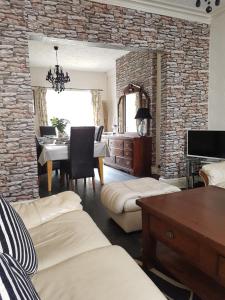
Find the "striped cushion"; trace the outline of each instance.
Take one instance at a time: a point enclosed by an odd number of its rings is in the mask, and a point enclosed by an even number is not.
[[[1,273],[0,282],[0,289],[1,293],[0,295],[0,299],[5,300],[36,300],[40,299],[32,284],[30,279],[26,272],[25,272],[21,266],[14,258],[7,254],[2,253],[0,256],[0,275]]]
[[[9,254],[16,259],[27,273],[28,275],[32,275],[37,269],[37,259],[36,254],[33,243],[29,234],[22,220],[15,210],[12,207],[9,203],[0,196],[0,241],[0,253],[5,253]]]

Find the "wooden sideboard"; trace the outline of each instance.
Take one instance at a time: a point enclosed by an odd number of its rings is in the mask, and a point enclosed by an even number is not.
[[[147,137],[131,136],[124,134],[119,134],[117,135],[102,135],[102,141],[104,141],[108,144],[110,151],[110,157],[104,159],[104,163],[109,166],[118,169],[122,170],[131,174],[138,177],[145,176],[151,176],[151,166],[152,144],[152,137]]]

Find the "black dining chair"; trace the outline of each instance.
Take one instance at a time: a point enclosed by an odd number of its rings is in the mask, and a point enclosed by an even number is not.
[[[102,137],[103,129],[104,131],[104,126],[97,126],[99,127],[95,127],[95,141],[96,141],[100,142]],[[98,168],[98,171],[100,177],[99,164],[99,160],[98,158],[94,158],[94,168]]]
[[[38,161],[37,163],[38,165],[38,177],[40,177],[42,175],[47,173],[47,171],[46,164],[42,166]],[[38,160],[40,155],[42,151],[42,148],[36,136],[35,137],[36,148],[37,158],[37,162]],[[58,171],[60,168],[60,161],[53,161],[53,165],[52,169],[55,170],[56,174],[57,175],[58,175]]]
[[[100,143],[102,135],[104,128],[104,126],[96,126],[95,129],[95,141],[99,141]]]
[[[40,135],[41,137],[46,136],[56,136],[56,128],[53,126],[40,126]]]
[[[95,190],[95,186],[94,163],[94,144],[95,126],[92,127],[71,127],[70,141],[69,154],[69,160],[62,162],[61,166],[66,174],[67,178],[67,183],[69,178],[70,184],[73,179],[77,180],[83,178],[86,185],[86,178],[92,178],[93,190]]]

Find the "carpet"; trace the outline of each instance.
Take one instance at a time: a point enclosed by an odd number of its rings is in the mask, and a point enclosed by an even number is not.
[[[166,297],[169,300],[200,300],[200,298],[196,295],[195,295],[191,289],[185,286],[177,281],[166,274],[154,268],[152,268],[148,270],[144,270],[145,272],[148,276],[156,285]],[[141,261],[136,259],[135,261],[141,266],[143,266],[142,265]]]

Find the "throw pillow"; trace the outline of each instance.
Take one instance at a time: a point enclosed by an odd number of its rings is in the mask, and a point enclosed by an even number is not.
[[[1,196],[0,197],[0,253],[5,253],[9,254],[16,259],[27,273],[29,276],[35,273],[37,269],[37,258],[33,243],[29,233],[24,224],[22,220],[18,214],[8,202]]]
[[[0,256],[0,275],[1,273],[0,282],[0,292],[1,290],[0,298],[3,300],[40,300],[39,296],[35,290],[29,277],[18,262],[14,258],[7,254],[2,253]]]

